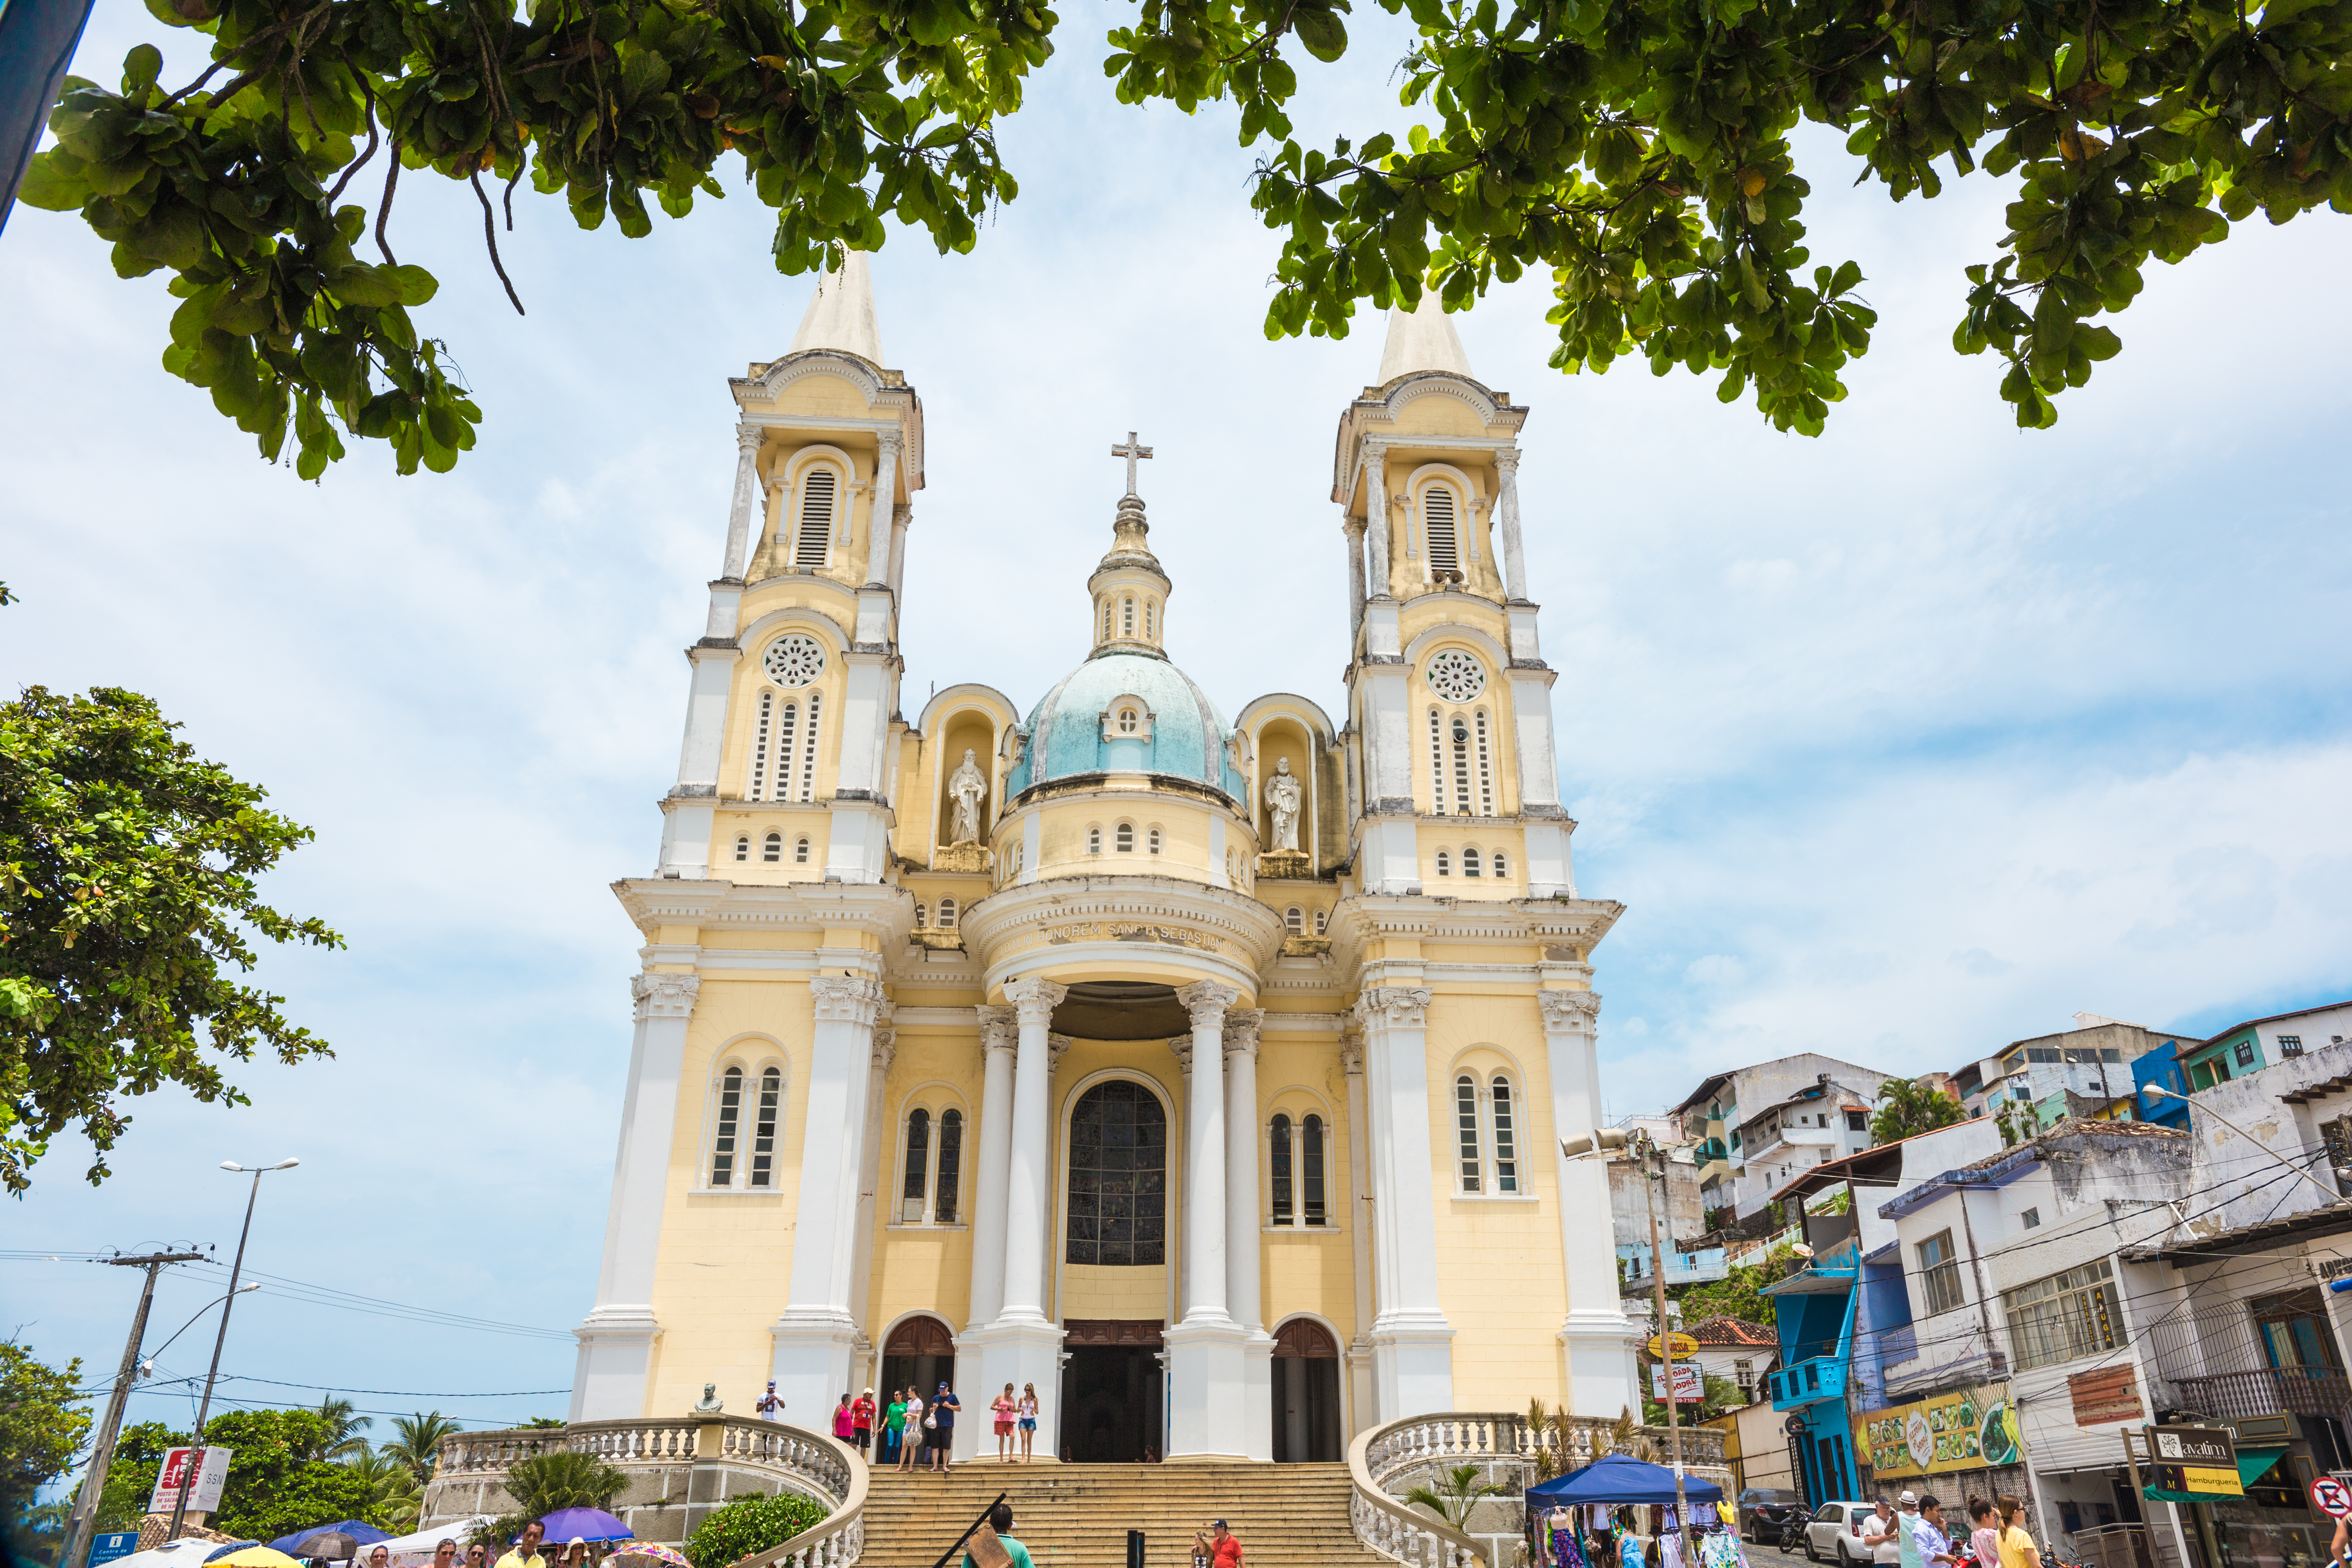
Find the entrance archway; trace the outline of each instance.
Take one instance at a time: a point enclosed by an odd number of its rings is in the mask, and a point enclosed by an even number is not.
[[[1085,1463],[1131,1463],[1160,1459],[1163,1322],[1157,1321],[1067,1320],[1064,1324],[1066,1353],[1059,1426],[1065,1460]]]
[[[947,1325],[935,1316],[920,1315],[903,1320],[887,1337],[881,1363],[884,1391],[914,1386],[928,1405],[940,1382],[954,1383],[955,1351],[952,1336]]]
[[[1330,1333],[1313,1319],[1295,1318],[1277,1327],[1272,1362],[1273,1458],[1277,1462],[1337,1462],[1343,1459],[1338,1348]]]

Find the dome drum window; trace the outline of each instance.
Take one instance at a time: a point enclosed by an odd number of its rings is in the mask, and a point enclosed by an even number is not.
[[[1150,742],[1153,738],[1153,710],[1140,697],[1127,695],[1114,700],[1101,713],[1101,739],[1106,742]]]
[[[1135,828],[1133,823],[1120,821],[1115,828],[1114,840],[1117,852],[1122,854],[1133,854],[1135,847]]]

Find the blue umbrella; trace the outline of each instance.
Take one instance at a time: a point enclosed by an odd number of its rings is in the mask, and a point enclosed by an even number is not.
[[[1526,1489],[1529,1503],[1672,1505],[1675,1501],[1674,1473],[1671,1468],[1613,1454],[1590,1465]],[[1724,1494],[1720,1486],[1685,1474],[1685,1495],[1691,1503],[1720,1501]]]
[[[634,1532],[628,1525],[609,1512],[591,1508],[570,1508],[552,1511],[540,1520],[547,1541],[560,1544],[576,1537],[593,1542],[634,1540]]]
[[[273,1549],[299,1557],[329,1557],[339,1560],[351,1554],[349,1550],[331,1552],[306,1550],[305,1543],[317,1537],[331,1534],[346,1535],[354,1546],[368,1545],[393,1539],[389,1533],[358,1520],[347,1520],[309,1528],[268,1542]]]

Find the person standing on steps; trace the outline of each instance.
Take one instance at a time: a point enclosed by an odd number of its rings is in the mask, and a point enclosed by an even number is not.
[[[895,1388],[888,1393],[877,1451],[877,1463],[887,1465],[898,1463],[907,1419],[906,1392]]]
[[[1001,1464],[1010,1460],[1017,1406],[1013,1383],[1008,1382],[991,1405],[994,1434],[999,1444],[999,1459]]]
[[[998,1502],[989,1511],[987,1522],[1010,1557],[1014,1568],[1034,1568],[1033,1559],[1026,1546],[1009,1533],[1013,1527],[1013,1510],[1007,1503]],[[973,1559],[968,1552],[962,1559],[961,1568],[977,1568]]]
[[[1244,1559],[1242,1544],[1237,1537],[1230,1532],[1225,1520],[1218,1519],[1211,1522],[1209,1535],[1211,1568],[1242,1568]]]
[[[843,1444],[850,1444],[854,1437],[852,1405],[852,1394],[845,1391],[832,1417],[833,1436]]]
[[[1020,1435],[1020,1462],[1030,1463],[1036,1429],[1039,1404],[1034,1384],[1024,1384],[1024,1392],[1018,1404],[1017,1412]]]
[[[942,1381],[938,1386],[925,1422],[929,1428],[933,1469],[944,1474],[949,1468],[955,1416],[961,1405],[948,1384]]]
[[[911,1384],[906,1392],[902,1439],[898,1468],[903,1472],[916,1468],[921,1450],[928,1441],[926,1407],[917,1390]]]
[[[851,1415],[854,1442],[862,1458],[869,1456],[877,1409],[873,1388],[868,1387],[863,1392],[851,1406]]]

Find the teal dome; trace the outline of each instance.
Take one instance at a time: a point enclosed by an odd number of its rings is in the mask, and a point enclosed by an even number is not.
[[[1098,654],[1074,670],[1035,706],[1024,727],[1027,745],[1008,781],[1008,796],[1015,796],[1031,786],[1070,776],[1106,772],[1138,772],[1173,775],[1205,784],[1240,800],[1246,784],[1232,767],[1226,743],[1231,732],[1215,707],[1196,684],[1163,658],[1125,651]],[[1138,698],[1149,712],[1137,736],[1106,735],[1106,715],[1120,697]]]

